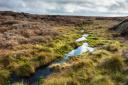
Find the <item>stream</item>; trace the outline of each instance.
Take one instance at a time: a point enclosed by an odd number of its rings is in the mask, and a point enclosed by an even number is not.
[[[64,56],[61,60],[56,61],[45,67],[39,69],[31,76],[27,78],[22,78],[15,76],[17,75],[12,75],[10,82],[12,84],[16,82],[21,82],[22,81],[26,83],[27,85],[31,85],[36,83],[37,85],[38,83],[40,78],[44,78],[48,76],[53,73],[54,73],[52,69],[51,70],[50,65],[57,63],[59,64],[63,64],[64,63],[72,57],[81,55],[82,53],[89,52],[93,52],[94,50],[94,48],[90,47],[88,43],[86,42],[85,41],[82,45],[66,54]],[[80,42],[86,40],[87,40],[88,34],[83,34],[85,35],[81,35],[83,36],[75,41],[76,42]]]

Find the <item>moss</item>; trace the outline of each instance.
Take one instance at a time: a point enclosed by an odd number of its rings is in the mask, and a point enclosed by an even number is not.
[[[102,47],[102,48],[111,52],[115,52],[119,51],[121,45],[119,41],[115,40],[107,40],[103,38],[97,37],[90,35],[89,34],[89,38],[88,36],[86,41],[92,46],[95,47]]]
[[[108,41],[105,40],[101,38],[95,37],[91,35],[90,35],[87,39],[86,41],[92,46],[96,47],[97,46],[105,45]]]
[[[55,53],[56,51],[59,55],[64,56],[64,54],[65,54],[75,48],[76,48],[82,44],[80,43],[76,43],[75,40],[76,39],[81,35],[79,34],[80,35],[73,33],[69,35],[67,34],[66,34],[60,37],[53,42],[54,46],[53,44],[54,47],[52,48],[55,49]]]
[[[65,54],[71,50],[73,49],[70,45],[66,45],[61,47],[57,49],[56,48],[56,52],[62,56],[64,56],[64,54]]]
[[[62,56],[63,56],[70,51],[80,46],[81,44],[82,43],[70,42],[72,43],[67,43],[63,46],[60,46],[60,48],[56,48],[55,51],[56,52]]]

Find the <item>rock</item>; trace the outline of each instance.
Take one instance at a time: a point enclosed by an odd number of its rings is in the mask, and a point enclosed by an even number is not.
[[[110,28],[118,33],[122,36],[128,36],[128,19],[126,19],[124,20],[117,25],[115,25],[114,27]]]

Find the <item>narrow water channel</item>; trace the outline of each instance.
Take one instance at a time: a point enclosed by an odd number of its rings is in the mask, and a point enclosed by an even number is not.
[[[32,85],[34,83],[38,83],[38,82],[40,78],[44,78],[53,73],[52,68],[51,70],[49,66],[55,63],[59,63],[57,64],[61,63],[61,64],[65,62],[71,58],[72,57],[80,55],[83,53],[88,52],[93,52],[94,50],[94,48],[90,47],[88,43],[86,42],[84,42],[83,45],[82,45],[75,49],[71,51],[67,54],[64,55],[66,56],[62,57],[64,58],[58,61],[56,61],[50,64],[50,65],[43,68],[38,69],[35,73],[35,74],[28,78],[22,78],[15,76],[17,75],[12,75],[11,81],[11,85],[12,84],[16,82],[21,82],[22,81],[28,84],[28,85]],[[80,42],[86,40],[88,36],[88,34],[83,34],[85,35],[81,35],[83,36],[75,41],[76,42]]]

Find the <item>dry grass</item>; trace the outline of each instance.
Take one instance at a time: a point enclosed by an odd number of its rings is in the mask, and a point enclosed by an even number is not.
[[[14,72],[19,76],[29,76],[33,73],[34,73],[36,68],[46,65],[51,62],[58,58],[63,57],[63,55],[73,49],[78,47],[82,43],[74,43],[75,39],[79,38],[82,33],[80,31],[82,30],[83,33],[87,33],[91,35],[88,40],[87,42],[88,42],[93,46],[97,47],[98,50],[91,54],[88,54],[82,55],[80,59],[75,58],[70,60],[68,64],[67,63],[63,65],[55,65],[51,67],[53,68],[64,72],[60,75],[58,72],[54,77],[51,76],[47,78],[49,79],[42,80],[42,85],[86,85],[84,84],[91,85],[114,85],[116,80],[118,79],[123,80],[122,78],[122,74],[121,72],[116,76],[114,78],[114,74],[110,74],[110,76],[105,76],[109,74],[102,74],[98,72],[101,71],[95,67],[100,64],[104,62],[106,66],[112,63],[115,67],[119,67],[117,66],[118,64],[121,70],[122,62],[124,62],[117,59],[110,58],[114,55],[111,53],[115,53],[119,52],[121,54],[120,48],[122,48],[119,44],[115,44],[113,40],[113,34],[116,32],[112,32],[108,31],[108,27],[112,25],[117,23],[119,21],[107,20],[95,20],[95,16],[94,18],[88,17],[71,17],[49,16],[43,16],[31,15],[22,13],[4,12],[0,14],[0,68],[0,84],[7,85],[11,73]],[[24,85],[22,81],[21,83],[17,83],[13,85]],[[111,59],[105,62],[105,60],[109,58]],[[109,43],[112,41],[114,43]],[[67,69],[67,71],[64,70]],[[108,69],[110,68],[105,68]]]

